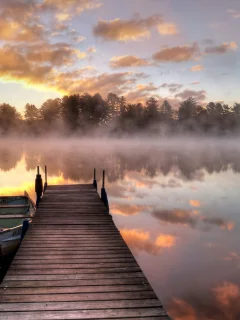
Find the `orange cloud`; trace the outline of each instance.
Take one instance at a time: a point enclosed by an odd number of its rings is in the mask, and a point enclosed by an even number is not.
[[[87,50],[88,53],[96,53],[97,52],[96,47],[92,46],[94,47],[89,47]]]
[[[197,85],[201,83],[198,81],[194,81],[196,82],[192,82],[192,85]]]
[[[80,79],[69,79],[68,83],[62,81],[56,77],[55,80],[55,85],[59,91],[63,91],[69,93],[69,94],[80,93],[88,92],[90,94],[94,94],[99,91],[104,97],[110,92],[114,92],[120,95],[124,93],[122,87],[125,85],[132,85],[135,81],[130,78],[131,75],[127,72],[123,73],[112,73],[114,74],[104,73],[99,75],[88,77],[84,77]]]
[[[149,208],[148,206],[138,205],[120,204],[112,204],[111,207],[111,213],[113,214],[126,216],[139,214],[140,213],[143,211],[148,210]]]
[[[66,13],[79,14],[86,10],[98,8],[103,5],[99,1],[93,0],[64,0],[66,1],[58,0],[44,0],[44,2],[38,6],[40,10],[45,11],[49,10],[50,11],[57,11],[61,12],[62,15],[66,14]]]
[[[159,32],[164,35],[176,34],[177,30],[175,24],[165,23],[162,16],[156,14],[144,19],[138,16],[133,18],[129,20],[125,20],[117,19],[108,21],[104,20],[99,21],[97,25],[94,26],[93,31],[94,35],[102,38],[108,41],[128,41],[132,40],[134,41],[139,40],[150,37],[150,33],[149,29],[156,26]]]
[[[216,218],[212,217],[208,218],[209,217],[203,217],[202,219],[205,224],[215,225],[219,227],[224,230],[229,230],[229,231],[234,229],[235,225],[235,223],[231,221],[226,221],[221,218]]]
[[[192,69],[189,69],[193,72],[198,72],[203,70],[204,68],[204,66],[202,65],[196,65],[190,68]]]
[[[221,285],[213,289],[216,299],[221,305],[229,308],[234,302],[237,304],[238,304],[240,297],[240,290],[238,286],[230,282],[225,281],[222,285]]]
[[[125,55],[127,56],[119,56],[113,57],[110,61],[110,67],[115,69],[117,68],[136,67],[148,66],[151,64],[145,59],[139,58],[135,56]]]
[[[233,51],[237,49],[238,47],[237,43],[235,42],[230,42],[228,43],[224,43],[218,46],[210,46],[205,49],[205,53],[210,54],[224,54],[228,52],[229,51]]]
[[[45,44],[37,44],[28,46],[24,46],[24,51],[28,50],[24,57],[29,61],[36,63],[40,63],[44,64],[49,63],[53,66],[71,65],[79,59],[82,59],[86,57],[86,53],[78,50],[68,44],[64,43],[59,43],[53,44],[43,43]]]
[[[172,23],[163,23],[159,25],[158,24],[157,30],[158,28],[158,32],[162,35],[175,35],[179,33],[179,32],[176,25]]]
[[[160,88],[151,83],[147,84],[139,84],[133,89],[128,93],[125,96],[128,101],[132,103],[136,103],[145,101],[150,97],[154,96],[158,97],[158,93],[157,95],[154,95],[154,92],[158,90]],[[146,186],[145,182],[141,181],[136,182],[136,184],[137,187],[144,187]]]
[[[171,303],[169,310],[169,314],[176,320],[198,320],[198,316],[197,313],[191,305],[185,301],[180,299],[174,298]]]
[[[167,248],[174,246],[175,246],[176,242],[176,237],[175,237],[171,235],[161,234],[163,235],[158,236],[155,242],[155,243],[158,247]]]
[[[195,42],[192,46],[188,45],[182,46],[173,47],[169,48],[165,48],[154,54],[153,55],[153,59],[159,62],[177,62],[177,63],[185,61],[194,60],[199,52],[198,46]]]
[[[191,206],[196,207],[200,207],[201,205],[200,201],[198,200],[190,200],[189,203]]]
[[[151,240],[150,237],[149,232],[137,229],[121,229],[120,232],[126,242],[132,249],[132,250],[139,251],[144,251],[150,254],[155,255],[159,254],[163,249],[170,248],[176,245],[176,237],[171,235],[163,234],[158,236],[155,241]]]

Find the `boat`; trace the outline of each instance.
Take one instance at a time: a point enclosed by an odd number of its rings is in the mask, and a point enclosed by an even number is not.
[[[23,196],[0,196],[0,256],[3,257],[15,252],[19,245],[21,241],[21,237],[23,222],[26,218],[31,225],[32,219],[35,214],[36,208],[34,203],[25,191]]]

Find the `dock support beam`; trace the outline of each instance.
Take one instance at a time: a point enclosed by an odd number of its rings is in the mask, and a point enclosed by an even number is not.
[[[107,194],[105,187],[105,170],[103,170],[102,184],[101,193],[101,198],[106,207],[108,212],[109,212],[109,206]]]
[[[24,219],[23,222],[21,236],[21,242],[23,240],[26,233],[29,227],[29,220],[28,219]]]
[[[48,185],[47,182],[47,167],[45,164],[45,180],[44,189],[44,193],[46,190]]]
[[[37,166],[37,173],[35,181],[35,185],[36,199],[36,207],[38,207],[42,196],[43,190],[43,185],[42,178],[40,173],[39,166]]]
[[[96,170],[94,167],[94,177],[93,184],[96,190],[97,190],[97,185],[96,174]]]

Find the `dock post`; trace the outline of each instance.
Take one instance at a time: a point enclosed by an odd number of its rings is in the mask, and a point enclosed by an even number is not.
[[[21,236],[21,242],[23,240],[26,233],[29,227],[29,220],[28,219],[24,219],[23,222]]]
[[[102,184],[101,193],[101,198],[106,207],[108,212],[109,212],[109,206],[107,194],[105,187],[105,170],[103,170]]]
[[[42,196],[43,190],[43,185],[42,178],[40,173],[39,166],[37,166],[37,173],[35,181],[35,190],[37,198],[36,201],[36,207],[38,207],[40,201]]]
[[[44,193],[46,190],[48,185],[47,182],[47,167],[45,164],[45,180],[44,189]]]
[[[96,170],[94,167],[94,177],[93,184],[96,190],[97,190],[97,185],[96,174]]]

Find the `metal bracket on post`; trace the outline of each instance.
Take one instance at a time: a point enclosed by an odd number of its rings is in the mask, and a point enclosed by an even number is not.
[[[43,190],[43,184],[41,175],[39,170],[39,166],[37,166],[37,173],[35,181],[35,185],[36,199],[36,207],[38,207],[42,196]]]
[[[97,190],[97,185],[96,174],[96,170],[94,167],[94,177],[93,184],[96,190]]]
[[[105,170],[103,170],[102,186],[101,191],[101,198],[106,207],[108,212],[109,212],[109,205],[108,200],[107,193],[105,189]]]
[[[48,185],[47,182],[47,167],[45,164],[45,180],[44,189],[44,193],[46,190]]]

